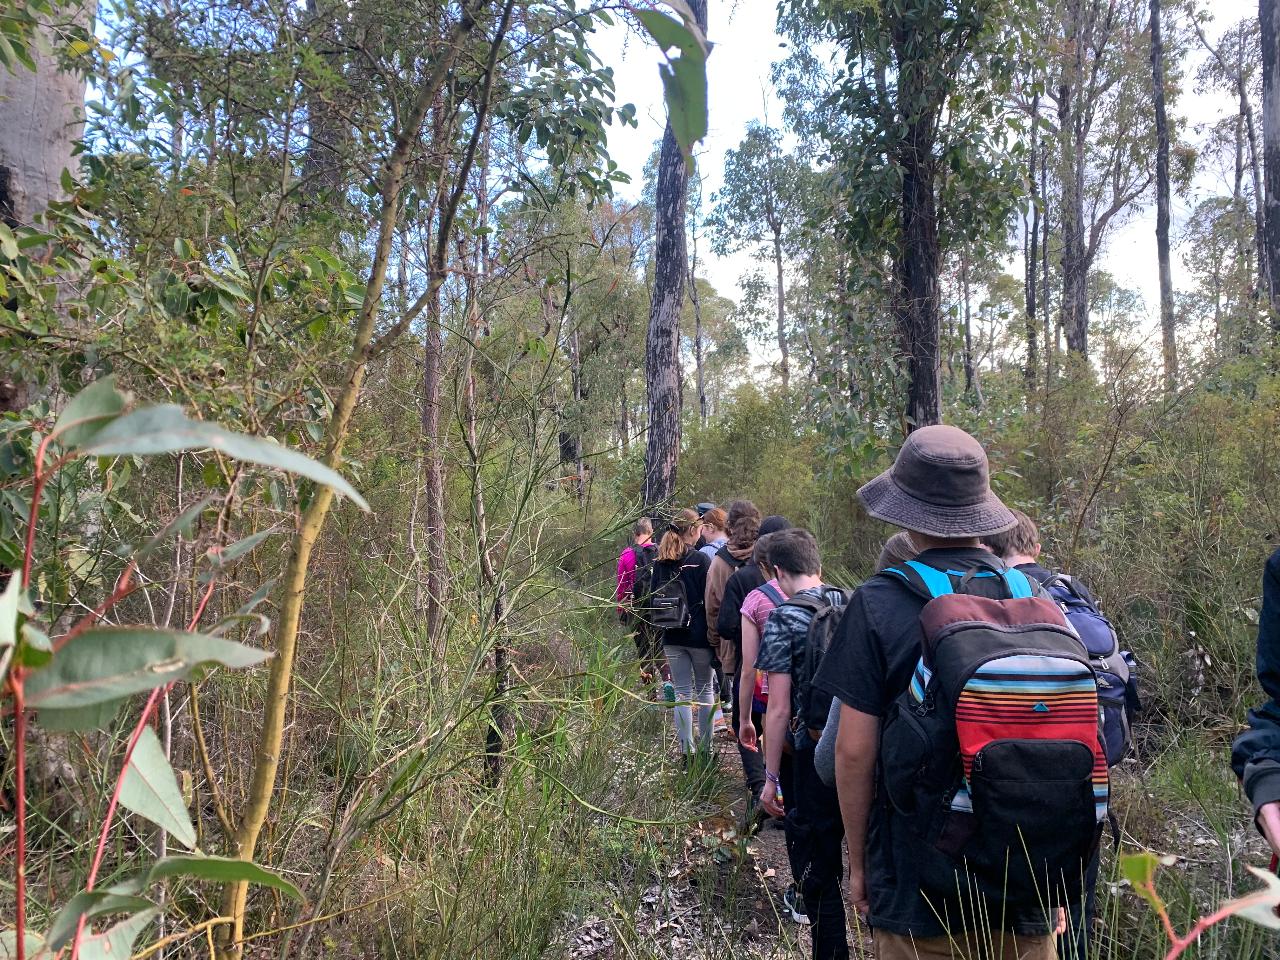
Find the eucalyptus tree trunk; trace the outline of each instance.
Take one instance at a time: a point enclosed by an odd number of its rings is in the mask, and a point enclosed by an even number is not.
[[[1174,325],[1174,309],[1170,254],[1170,209],[1169,138],[1164,85],[1164,56],[1161,25],[1161,0],[1150,0],[1151,58],[1156,139],[1156,194],[1157,218],[1156,227],[1160,296],[1160,308],[1165,390],[1172,393],[1176,388],[1178,377],[1178,359]]]
[[[648,430],[643,495],[645,507],[651,511],[668,503],[675,493],[681,437],[682,383],[679,361],[679,323],[685,295],[684,287],[689,267],[686,234],[689,171],[669,121],[661,144],[655,198],[654,276],[646,341],[646,390]],[[690,6],[704,34],[707,28],[707,0],[691,0]]]
[[[935,189],[935,168],[926,150],[909,147],[904,153],[901,210],[903,247],[897,264],[898,288],[895,310],[908,372],[907,414],[909,430],[941,422],[940,301],[938,282],[940,260]],[[909,142],[918,142],[919,133],[908,133]]]
[[[28,226],[54,201],[64,196],[61,181],[64,170],[75,170],[78,165],[72,151],[83,130],[86,78],[77,72],[61,70],[57,53],[45,54],[40,46],[55,46],[52,31],[41,26],[38,30],[42,43],[32,43],[31,52],[36,68],[33,72],[22,67],[11,73],[0,66],[0,220],[9,227]],[[0,413],[21,410],[30,401],[27,378],[0,371]],[[68,4],[59,15],[91,31],[95,8],[84,4]]]
[[[1032,214],[1029,228],[1024,217],[1024,245],[1027,359],[1023,374],[1028,395],[1035,390],[1038,376],[1038,356],[1039,330],[1037,318],[1037,298],[1040,218],[1043,199],[1037,186],[1037,161],[1039,150],[1039,94],[1032,100],[1032,126],[1028,166],[1031,191]]]
[[[1280,4],[1275,0],[1259,0],[1259,17],[1261,28],[1263,104],[1263,156],[1265,203],[1265,258],[1273,330],[1280,334]]]
[[[776,274],[776,314],[777,334],[780,357],[780,378],[784,392],[789,391],[789,353],[786,332],[785,309],[785,294],[781,230],[781,223],[775,219],[772,226],[773,233],[772,242]]]
[[[695,362],[696,384],[698,396],[699,422],[704,428],[708,421],[708,405],[706,389],[704,342],[700,296],[697,288],[695,268],[691,268],[688,281],[690,298],[694,314],[695,329],[693,341]]]

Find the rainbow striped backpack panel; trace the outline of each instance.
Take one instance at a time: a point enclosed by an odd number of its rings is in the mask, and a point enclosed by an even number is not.
[[[911,683],[887,716],[882,735],[884,783],[889,799],[942,856],[933,883],[949,890],[960,880],[1000,899],[1062,902],[1077,895],[1087,862],[1096,848],[1109,799],[1108,770],[1100,739],[1097,682],[1088,653],[1058,606],[1019,572],[994,564],[989,572],[951,575],[912,561],[904,580],[930,597],[921,614],[922,656]],[[1009,594],[1001,599],[965,592],[981,576],[1000,578],[982,591]]]

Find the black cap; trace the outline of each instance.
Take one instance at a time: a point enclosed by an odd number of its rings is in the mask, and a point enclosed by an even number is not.
[[[695,509],[699,516],[702,517],[717,506],[715,503],[705,502],[696,504]]]
[[[784,517],[777,515],[772,515],[765,518],[761,523],[759,529],[759,535],[762,536],[791,528],[792,524]]]

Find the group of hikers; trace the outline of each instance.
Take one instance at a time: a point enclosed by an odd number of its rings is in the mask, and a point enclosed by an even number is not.
[[[870,926],[878,960],[1084,960],[1090,950],[1100,846],[1111,818],[1109,770],[1126,755],[1138,702],[1135,662],[1083,583],[1040,565],[1039,531],[1031,517],[1005,506],[990,488],[987,452],[959,428],[938,424],[911,432],[891,468],[857,491],[868,515],[899,528],[884,544],[874,574],[852,592],[825,582],[816,538],[778,515],[765,517],[747,500],[680,510],[663,525],[655,543],[654,522],[642,518],[618,561],[616,598],[620,615],[633,629],[643,677],[669,703],[686,764],[710,748],[718,715],[727,713],[749,791],[748,830],[781,821],[793,882],[782,898],[794,921],[810,924],[814,960],[849,957],[845,902]],[[1259,673],[1272,702],[1254,713],[1232,756],[1268,841],[1280,846],[1280,555],[1268,564],[1259,652]]]

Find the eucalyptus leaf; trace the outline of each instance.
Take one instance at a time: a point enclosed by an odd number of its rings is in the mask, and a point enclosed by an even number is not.
[[[19,612],[19,599],[22,592],[20,574],[16,571],[11,571],[4,591],[0,595],[0,649],[12,646],[17,642],[17,620]]]
[[[137,559],[145,558],[172,536],[188,536],[202,513],[221,498],[216,494],[209,494],[186,508],[148,541],[136,554]]]
[[[46,667],[32,672],[26,680],[27,705],[33,709],[83,707],[116,700],[188,677],[196,668],[206,663],[235,668],[249,667],[263,662],[270,654],[221,638],[175,630],[125,626],[90,629],[69,641]]]
[[[197,842],[196,833],[172,768],[153,729],[149,725],[143,729],[125,770],[118,800],[123,806],[164,829],[186,848],[194,849]]]
[[[368,504],[342,476],[330,468],[298,452],[267,439],[235,433],[213,424],[188,418],[177,405],[159,405],[136,410],[113,421],[98,433],[81,451],[89,455],[151,455],[189,450],[212,449],[239,460],[279,469],[310,479],[348,497],[362,509],[368,511]]]
[[[69,401],[51,433],[66,447],[72,449],[80,447],[113,420],[122,414],[127,400],[126,396],[115,388],[115,376],[106,376],[89,385]]]
[[[119,698],[82,707],[68,708],[42,708],[39,714],[39,724],[44,730],[62,732],[83,732],[108,729],[126,698]]]
[[[143,931],[161,912],[157,909],[148,909],[121,921],[102,933],[88,936],[82,940],[78,956],[82,960],[121,960],[130,956],[133,951],[133,945]]]
[[[1241,917],[1251,922],[1270,929],[1280,929],[1280,916],[1275,912],[1280,905],[1280,878],[1273,873],[1249,865],[1248,870],[1264,883],[1264,887],[1245,896],[1222,905],[1222,910],[1230,910],[1232,915]]]
[[[23,938],[24,946],[24,953],[27,958],[32,958],[50,956],[43,948],[45,942],[39,934],[27,930]],[[17,940],[15,931],[11,930],[0,931],[0,960],[10,960],[17,957]]]
[[[210,550],[209,554],[210,558],[215,565],[220,567],[231,563],[250,552],[265,540],[274,535],[276,531],[269,530],[257,533],[242,539],[219,550]]]
[[[146,874],[146,884],[176,876],[184,876],[224,883],[246,882],[276,889],[296,900],[302,900],[302,894],[292,883],[251,861],[238,859],[195,855],[178,855],[165,858],[155,863]]]
[[[46,950],[55,953],[62,949],[76,933],[81,920],[91,921],[97,917],[120,913],[134,913],[154,907],[154,903],[143,897],[124,894],[107,889],[88,891],[81,891],[73,896],[58,913],[46,934]]]

